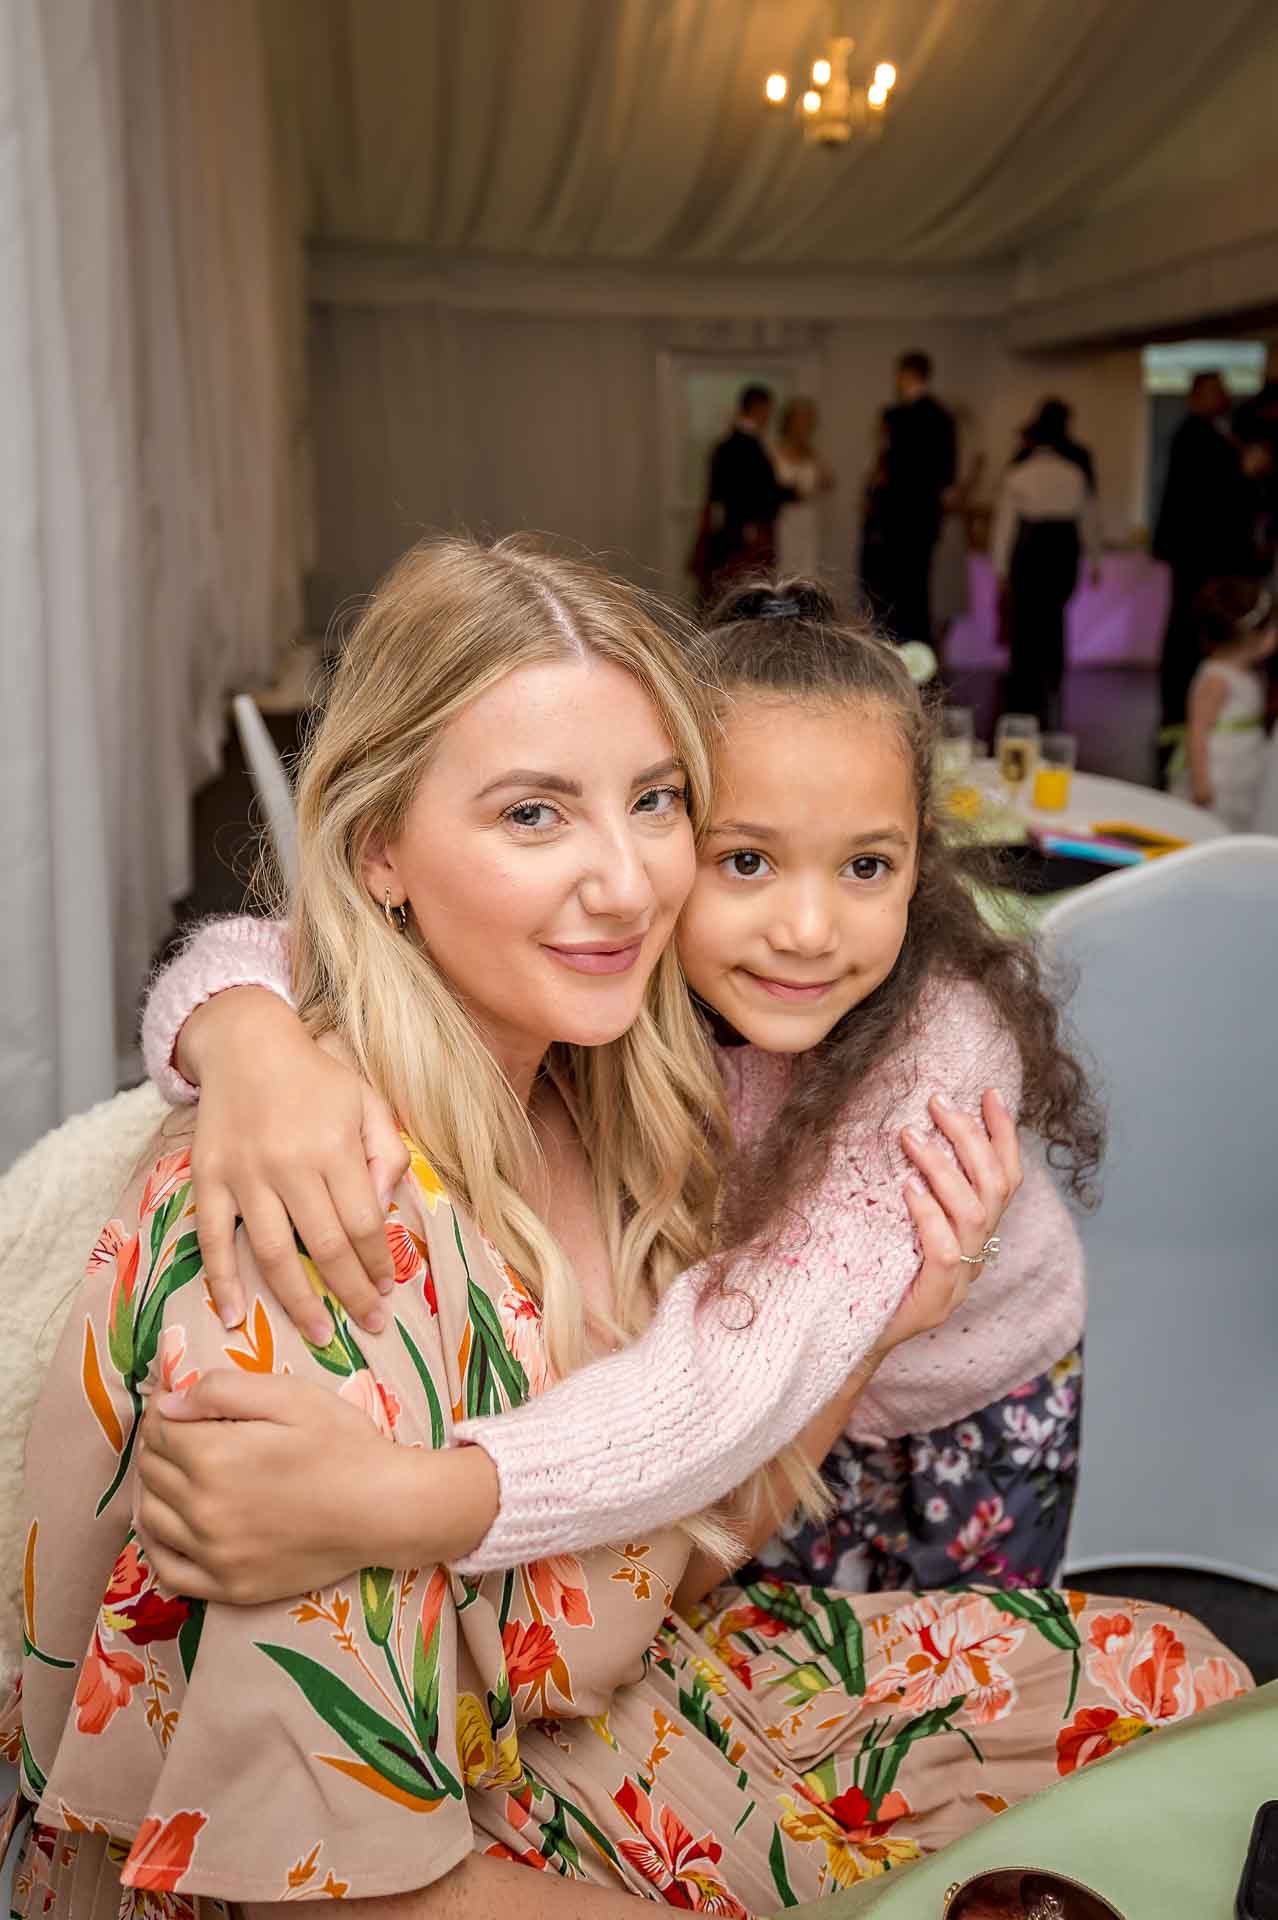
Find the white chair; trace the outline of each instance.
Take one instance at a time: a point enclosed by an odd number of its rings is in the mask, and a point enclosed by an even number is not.
[[[1278,908],[1278,839],[1242,835],[1216,840],[1098,883],[1056,908],[1042,924],[1045,955],[1078,978],[1070,1013],[1084,1050],[1099,1067],[1112,1127],[1101,1205],[1079,1222],[1090,1270],[1081,1482],[1066,1564],[1070,1574],[1113,1565],[1167,1565],[1210,1570],[1278,1588]]]
[[[256,704],[250,696],[241,693],[233,699],[233,712],[240,741],[258,798],[262,806],[271,843],[281,875],[291,893],[295,887],[298,869],[296,812],[291,785],[282,761]]]

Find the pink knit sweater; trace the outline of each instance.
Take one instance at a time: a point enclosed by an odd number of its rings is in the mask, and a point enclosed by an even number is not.
[[[918,1251],[902,1191],[909,1170],[898,1132],[911,1122],[930,1135],[927,1099],[938,1090],[974,1111],[986,1086],[997,1086],[1015,1113],[1020,1097],[1020,1060],[984,996],[969,984],[949,982],[928,992],[911,1044],[874,1077],[879,1099],[861,1089],[834,1142],[825,1176],[765,1257],[734,1277],[749,1301],[703,1297],[707,1269],[695,1268],[674,1280],[645,1334],[623,1351],[587,1366],[512,1413],[460,1423],[458,1437],[482,1445],[498,1467],[501,1512],[461,1571],[480,1572],[655,1531],[721,1498],[792,1439],[837,1392],[880,1334],[918,1269]],[[1081,1336],[1084,1312],[1083,1254],[1042,1156],[1028,1143],[1026,1181],[1002,1221],[1003,1257],[979,1276],[965,1305],[937,1330],[904,1343],[882,1364],[854,1412],[853,1437],[872,1441],[948,1425],[1002,1397],[1064,1356]],[[143,1021],[143,1047],[151,1078],[173,1104],[197,1097],[170,1063],[180,1026],[197,1006],[223,988],[253,983],[290,997],[286,930],[278,923],[242,918],[206,924],[154,983]],[[738,1138],[757,1138],[783,1093],[790,1061],[745,1046],[719,1055]]]

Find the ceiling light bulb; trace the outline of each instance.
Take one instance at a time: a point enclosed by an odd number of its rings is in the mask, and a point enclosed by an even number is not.
[[[802,96],[802,104],[804,112],[810,115],[817,113],[822,106],[821,95],[814,89],[810,89]]]
[[[830,61],[825,58],[819,58],[813,62],[811,75],[814,86],[819,88],[828,85],[832,76],[832,69]]]
[[[887,89],[877,83],[869,87],[867,94],[868,105],[875,110],[881,110],[885,107],[887,99]]]
[[[774,104],[784,103],[788,89],[788,83],[785,75],[778,72],[769,75],[765,84],[765,94],[768,101]]]
[[[873,76],[875,86],[883,89],[885,93],[895,85],[897,77],[896,67],[889,62],[880,62],[876,68]]]

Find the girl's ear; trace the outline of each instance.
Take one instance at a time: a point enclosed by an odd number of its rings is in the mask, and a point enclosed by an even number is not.
[[[396,862],[386,841],[379,837],[370,840],[363,856],[362,877],[370,896],[379,908],[383,907],[388,897],[392,907],[404,904],[406,892],[399,875]]]

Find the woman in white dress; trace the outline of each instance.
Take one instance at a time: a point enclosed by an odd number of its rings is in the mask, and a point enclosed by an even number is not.
[[[779,516],[776,545],[778,577],[819,578],[821,569],[818,496],[833,489],[836,477],[815,448],[814,441],[819,415],[812,399],[798,395],[788,402],[782,417],[779,437],[771,451],[778,482],[799,492],[799,500],[783,507]]]

